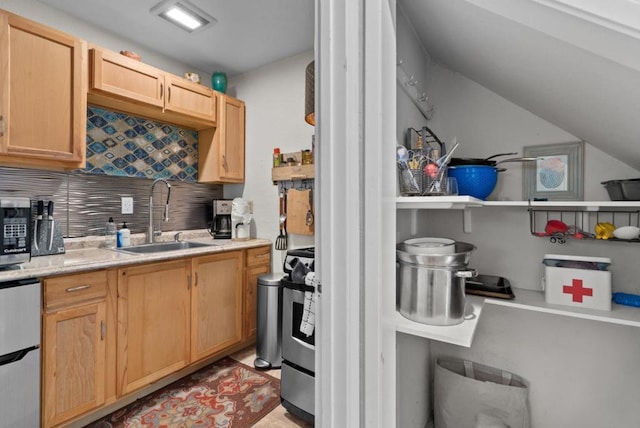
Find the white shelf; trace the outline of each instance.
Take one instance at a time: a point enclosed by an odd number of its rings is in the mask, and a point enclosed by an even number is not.
[[[463,209],[471,207],[479,207],[483,206],[484,201],[470,196],[408,196],[406,197],[398,197],[396,200],[396,207],[399,209]]]
[[[485,300],[485,304],[490,304],[558,315],[591,320],[636,327],[640,327],[640,308],[616,304],[612,304],[612,311],[607,311],[588,309],[575,308],[567,306],[551,304],[545,302],[543,293],[539,291],[520,289],[515,289],[514,292],[517,298],[510,300],[506,300],[487,298]]]
[[[603,209],[636,209],[640,210],[640,201],[485,201],[469,196],[406,196],[406,197],[396,197],[396,207],[399,209],[461,209],[481,207],[517,207],[549,209],[555,208],[580,209],[587,211],[597,211]]]
[[[396,312],[396,331],[408,334],[438,341],[457,345],[467,347],[471,346],[484,302],[484,297],[466,295],[466,299],[473,309],[473,318],[467,319],[460,324],[451,326],[443,326],[429,325],[415,322],[404,317],[398,312]]]

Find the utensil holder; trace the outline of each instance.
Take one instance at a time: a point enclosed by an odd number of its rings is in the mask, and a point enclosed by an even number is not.
[[[442,167],[436,176],[432,177],[425,173],[423,179],[423,189],[422,196],[440,196],[447,195],[447,184],[448,176],[446,167]]]
[[[398,174],[400,193],[403,196],[417,196],[421,195],[423,190],[423,172],[420,165],[417,169],[405,168],[398,166]]]

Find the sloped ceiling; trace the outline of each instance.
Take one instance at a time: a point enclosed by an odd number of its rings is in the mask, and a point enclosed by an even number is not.
[[[604,9],[600,2],[585,0],[449,0],[400,0],[399,4],[409,17],[427,51],[434,60],[464,75],[523,108],[580,138],[636,169],[640,169],[640,32],[640,2],[635,0],[610,0]]]

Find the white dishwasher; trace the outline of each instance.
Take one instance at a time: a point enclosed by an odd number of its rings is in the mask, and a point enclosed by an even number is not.
[[[40,349],[41,327],[40,313],[41,303],[41,284],[35,279],[25,279],[0,283],[0,416],[0,428],[29,427],[40,427]]]

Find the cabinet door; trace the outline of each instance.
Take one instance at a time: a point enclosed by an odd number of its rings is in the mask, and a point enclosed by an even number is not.
[[[244,320],[244,338],[247,339],[256,337],[257,327],[257,282],[259,276],[270,272],[270,265],[259,265],[247,268],[245,278]]]
[[[189,263],[187,259],[169,262],[149,264],[120,269],[118,281],[118,328],[117,345],[118,389],[122,395],[151,383],[186,366],[189,360],[189,283],[187,278]]]
[[[104,93],[137,103],[164,108],[164,73],[160,70],[112,51],[92,47],[90,51],[91,76],[89,89],[93,92]]]
[[[194,284],[191,296],[192,321],[191,338],[191,349],[192,361],[196,361],[213,354],[218,351],[238,343],[242,340],[242,313],[243,251],[235,251],[193,258]]]
[[[9,13],[1,12],[0,17],[0,160],[6,164],[28,165],[58,168],[73,168],[84,167],[85,158],[87,87],[87,49],[84,41]]]
[[[205,182],[238,183],[244,182],[245,166],[245,104],[240,100],[218,93],[218,114],[217,127],[201,131],[199,135],[199,172],[198,181]]]
[[[106,302],[102,302],[64,310],[44,315],[43,364],[43,426],[49,427],[82,414],[103,404],[105,399],[105,324]]]
[[[167,91],[165,102],[165,110],[183,114],[199,118],[207,122],[210,126],[214,126],[216,117],[216,111],[215,94],[213,90],[199,84],[191,82],[180,77],[167,74],[165,80]]]

